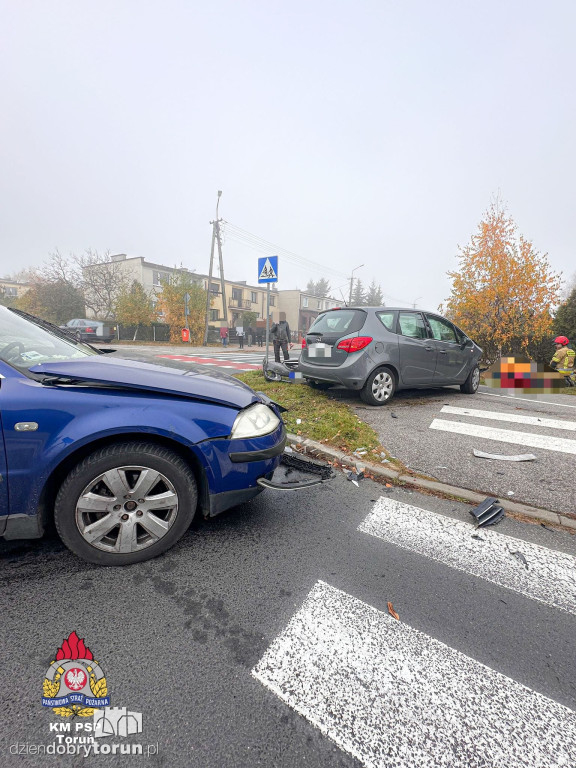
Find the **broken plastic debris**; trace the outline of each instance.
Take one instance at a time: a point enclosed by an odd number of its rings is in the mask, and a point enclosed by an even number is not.
[[[498,460],[515,461],[531,461],[536,460],[536,456],[532,454],[528,454],[512,455],[509,456],[501,454],[492,454],[483,452],[476,449],[473,449],[474,456],[482,458]]]
[[[293,449],[289,446],[286,446],[284,450],[285,453],[293,453]]]
[[[296,424],[301,424],[302,422],[303,421],[299,418],[296,419]]]
[[[389,614],[395,619],[399,621],[400,619],[399,614],[394,610],[392,602],[388,602],[387,605]]]
[[[512,496],[510,495],[514,495],[514,492],[513,491],[509,491],[508,490],[507,495]]]
[[[390,412],[392,418],[397,419],[398,417],[394,412]]]
[[[478,523],[478,527],[489,525],[493,525],[499,522],[504,516],[504,509],[498,505],[498,499],[493,497],[487,497],[483,502],[476,507],[470,510],[470,512],[476,519]]]
[[[513,551],[509,550],[511,554],[523,564],[527,570],[529,569],[528,562],[523,554],[519,551]]]

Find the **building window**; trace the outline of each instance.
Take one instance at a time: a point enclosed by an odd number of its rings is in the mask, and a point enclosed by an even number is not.
[[[321,301],[317,301],[317,309],[322,309],[322,303]]]
[[[160,286],[162,282],[169,282],[170,278],[170,273],[156,270],[153,270],[153,285]]]
[[[210,309],[210,320],[213,321],[218,321],[219,317],[219,310],[217,309]]]
[[[257,292],[252,291],[251,294],[251,303],[257,303],[258,301],[258,299]]]
[[[232,299],[236,301],[242,301],[243,296],[243,292],[242,289],[236,288],[232,288]]]
[[[270,306],[275,306],[275,296],[271,294],[269,300]]]
[[[308,308],[309,304],[309,302],[308,297],[303,297],[302,302],[303,309],[304,308]]]
[[[17,297],[18,295],[18,289],[15,287],[5,286],[4,289],[4,295],[7,297]]]
[[[220,291],[220,289],[219,284],[215,283],[211,283],[211,285],[210,292],[215,295],[218,295]]]

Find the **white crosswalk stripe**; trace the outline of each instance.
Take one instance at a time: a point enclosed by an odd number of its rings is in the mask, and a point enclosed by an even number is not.
[[[573,768],[576,751],[576,713],[567,708],[347,594],[319,581],[304,603],[252,672],[253,676],[365,766],[391,768]]]
[[[443,406],[440,413],[446,413],[483,419],[521,424],[553,429],[576,431],[576,421],[571,421],[564,419],[553,419],[494,411],[489,411],[451,406]]]
[[[546,436],[533,433],[502,429],[467,423],[446,420],[434,419],[429,428],[432,429],[497,441],[538,448],[570,454],[576,454],[576,440]]]
[[[569,454],[576,454],[576,440],[528,431],[521,431],[505,427],[502,425],[525,425],[544,430],[562,430],[576,433],[576,421],[540,417],[514,413],[467,408],[446,405],[441,408],[440,413],[486,421],[500,422],[498,427],[464,421],[457,421],[446,419],[434,419],[429,426],[430,429],[466,436],[559,452]]]
[[[444,516],[386,497],[381,497],[376,503],[371,513],[359,527],[360,531],[460,570],[520,593],[530,598],[561,609],[576,615],[576,557],[551,550],[486,529],[476,529],[475,525]]]

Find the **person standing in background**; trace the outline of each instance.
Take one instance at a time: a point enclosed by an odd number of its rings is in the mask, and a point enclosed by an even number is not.
[[[220,329],[220,334],[221,342],[225,348],[228,344],[228,331],[227,327],[223,326]]]

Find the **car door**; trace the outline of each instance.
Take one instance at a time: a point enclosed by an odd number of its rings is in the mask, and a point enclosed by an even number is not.
[[[432,342],[437,350],[437,359],[434,380],[437,384],[462,382],[467,378],[470,358],[470,348],[462,348],[459,335],[451,322],[441,317],[426,313],[426,319],[429,325],[433,339]]]
[[[400,366],[400,377],[403,384],[407,385],[433,385],[437,356],[437,348],[429,337],[428,327],[421,312],[413,311],[399,311],[398,316],[398,323]]]

